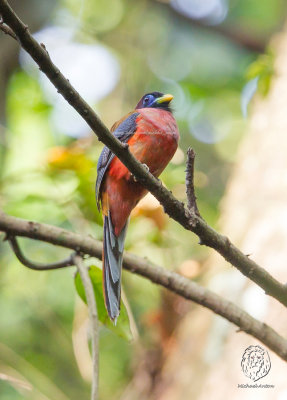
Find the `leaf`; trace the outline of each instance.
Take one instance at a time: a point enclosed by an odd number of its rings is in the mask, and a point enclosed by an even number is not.
[[[102,273],[101,269],[93,265],[89,267],[89,273],[93,286],[97,307],[98,317],[99,321],[105,325],[109,329],[115,333],[119,336],[127,340],[131,340],[132,338],[128,314],[125,306],[121,300],[121,311],[117,321],[116,325],[113,324],[108,315],[105,306],[104,302],[104,298],[102,286]],[[83,301],[87,304],[85,293],[81,278],[79,273],[77,272],[75,276],[75,283],[76,291]]]
[[[268,53],[259,56],[257,60],[252,63],[249,67],[246,74],[246,78],[249,80],[256,78],[258,79],[258,90],[261,95],[265,96],[268,94],[270,87],[272,78],[274,74],[274,54]]]

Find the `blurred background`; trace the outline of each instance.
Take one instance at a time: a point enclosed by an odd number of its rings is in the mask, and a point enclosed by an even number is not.
[[[247,237],[260,237],[269,232],[274,218],[258,225],[255,220],[269,207],[273,210],[286,202],[286,190],[276,192],[277,204],[268,195],[276,187],[285,189],[287,180],[284,159],[278,165],[286,139],[270,134],[275,125],[261,119],[281,109],[281,121],[285,125],[286,91],[276,92],[279,87],[287,87],[285,66],[284,51],[277,45],[287,14],[286,0],[79,0],[14,0],[9,2],[40,42],[44,43],[53,61],[109,127],[135,106],[145,92],[158,91],[174,94],[173,108],[181,134],[179,149],[161,177],[164,183],[180,201],[185,201],[185,161],[187,147],[192,146],[196,153],[195,183],[199,209],[210,225],[222,230],[240,245],[253,225],[257,227]],[[94,191],[97,162],[102,146],[86,124],[60,96],[30,58],[12,39],[0,33],[0,207],[10,215],[55,225],[102,240],[102,221],[96,207]],[[45,272],[29,271],[18,262],[6,243],[0,241],[0,400],[38,399],[43,400],[89,399],[91,364],[87,342],[87,312],[74,287],[74,269]],[[225,358],[225,344],[235,329],[221,319],[137,276],[124,272],[123,283],[126,305],[131,314],[133,341],[125,340],[101,325],[100,340],[100,399],[205,399],[210,371],[222,362],[232,369],[232,361]],[[218,260],[211,258],[208,249],[199,246],[196,237],[168,218],[154,198],[149,194],[134,210],[126,239],[126,250],[149,259],[157,264],[178,272],[220,293],[227,288],[223,293],[262,320],[266,317],[266,298],[248,288],[240,275]],[[21,244],[29,258],[46,263],[67,255],[66,250],[22,238]],[[271,147],[278,164],[273,175],[261,175],[268,164],[267,156]],[[271,245],[270,261],[287,247],[282,238],[282,248],[277,248],[278,240]],[[256,258],[265,241],[252,246],[248,240],[248,250]],[[221,380],[217,376],[216,387],[219,398],[238,398],[219,389]],[[255,340],[248,339],[245,347],[236,347],[238,369],[244,349]],[[265,192],[259,192],[255,182],[268,182]],[[287,399],[287,392],[276,382],[281,391],[276,399]],[[281,104],[265,105],[280,97]],[[261,157],[259,143],[266,143]],[[235,384],[244,382],[244,376],[240,375]],[[250,201],[256,214],[249,214]],[[222,379],[226,382],[226,371],[222,370]],[[182,370],[184,355],[189,356]],[[278,83],[280,73],[286,79]],[[283,222],[282,212],[276,221]],[[276,182],[278,176],[285,180]]]

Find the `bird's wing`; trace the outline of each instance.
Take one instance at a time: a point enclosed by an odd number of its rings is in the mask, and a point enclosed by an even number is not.
[[[125,144],[128,140],[134,133],[136,129],[136,120],[139,114],[139,113],[133,111],[114,124],[111,131],[116,138]],[[101,193],[101,186],[106,172],[109,166],[115,155],[111,151],[106,145],[102,151],[99,158],[97,168],[96,193],[97,206],[100,211]]]

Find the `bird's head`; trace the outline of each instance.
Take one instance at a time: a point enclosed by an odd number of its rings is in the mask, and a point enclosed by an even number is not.
[[[144,95],[139,102],[136,107],[136,109],[145,108],[158,108],[166,110],[171,112],[170,103],[173,98],[174,97],[170,94],[165,94],[158,92],[153,92]]]

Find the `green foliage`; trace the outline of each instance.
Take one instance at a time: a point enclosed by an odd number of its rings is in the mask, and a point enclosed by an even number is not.
[[[116,27],[116,26],[120,21],[123,15],[124,7],[122,0],[112,0],[108,1],[104,0],[97,0],[97,4],[96,8],[94,0],[87,0],[83,1],[73,0],[64,0],[65,5],[69,9],[72,14],[79,22],[83,26],[91,32],[96,33],[108,31]]]
[[[260,55],[257,60],[250,64],[247,71],[246,76],[248,80],[255,79],[253,78],[258,78],[258,90],[261,95],[266,96],[269,91],[272,78],[274,74],[274,66],[273,68],[274,60],[274,54],[270,52],[271,53]]]
[[[120,315],[117,320],[116,324],[112,323],[108,316],[105,306],[104,301],[103,287],[102,278],[102,273],[101,269],[93,265],[89,267],[89,275],[93,286],[97,307],[98,317],[99,321],[103,324],[109,329],[114,332],[119,336],[127,340],[131,340],[132,338],[127,310],[123,302],[121,300],[121,310]],[[81,278],[78,271],[75,276],[75,286],[78,294],[85,303],[87,303],[84,289]]]

